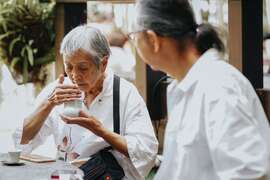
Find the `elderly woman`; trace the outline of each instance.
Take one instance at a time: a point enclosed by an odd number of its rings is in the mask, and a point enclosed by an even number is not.
[[[61,46],[61,54],[63,55],[65,71],[68,76],[65,78],[62,76],[56,81],[46,87],[37,98],[36,107],[32,114],[25,118],[21,139],[22,148],[24,153],[28,153],[44,142],[45,138],[53,133],[59,153],[64,152],[64,159],[72,160],[78,158],[88,157],[100,150],[110,145],[114,148],[113,153],[118,162],[125,172],[125,179],[144,179],[152,167],[156,156],[158,145],[145,103],[134,86],[121,78],[120,83],[120,135],[113,132],[113,83],[114,75],[109,71],[105,71],[110,53],[108,42],[100,30],[84,25],[75,28],[64,37]],[[83,98],[83,105],[78,117],[69,117],[62,115],[64,104]]]
[[[133,39],[138,52],[142,59],[153,68],[171,75],[175,79],[168,89],[168,123],[166,129],[163,161],[155,178],[157,180],[169,179],[174,180],[242,180],[246,179],[253,180],[263,177],[269,169],[270,145],[270,132],[269,125],[261,104],[250,82],[238,71],[233,67],[225,62],[220,52],[224,51],[224,46],[215,29],[210,24],[203,24],[197,25],[189,0],[137,0],[137,9],[136,30],[130,34]]]

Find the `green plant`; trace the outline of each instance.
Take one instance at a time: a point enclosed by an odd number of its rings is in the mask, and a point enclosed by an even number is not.
[[[54,3],[40,3],[36,0],[13,0],[0,3],[0,58],[9,68],[14,78],[18,84],[29,82],[40,83],[44,84],[46,77],[46,73],[44,73],[44,65],[54,61],[55,57],[53,48],[55,36],[53,25],[54,11]]]
[[[2,104],[3,98],[3,93],[1,85],[0,88],[0,109]],[[0,83],[1,83],[3,78],[2,73],[2,64],[0,61]]]

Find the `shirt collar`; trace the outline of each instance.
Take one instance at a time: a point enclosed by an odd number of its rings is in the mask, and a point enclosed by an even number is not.
[[[113,79],[114,75],[112,71],[110,70],[106,70],[106,76],[103,82],[103,87],[101,92],[98,96],[100,97],[109,96],[113,94]]]
[[[179,81],[177,85],[177,88],[184,92],[188,91],[192,86],[194,84],[202,77],[202,73],[205,71],[208,66],[208,62],[215,60],[221,59],[221,56],[219,52],[215,49],[209,49],[202,55],[200,57],[197,61],[190,69],[186,75],[183,80]]]

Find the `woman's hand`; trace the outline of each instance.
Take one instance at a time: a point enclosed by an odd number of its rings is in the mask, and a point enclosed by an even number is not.
[[[64,80],[64,76],[62,75],[60,75],[59,79],[58,84],[52,93],[48,98],[49,103],[53,106],[63,104],[61,103],[70,102],[79,99],[81,96],[81,92],[76,85],[65,85],[63,84]]]
[[[40,130],[45,121],[53,109],[55,105],[57,105],[66,102],[73,101],[81,97],[81,93],[78,88],[74,85],[63,85],[64,80],[64,76],[60,75],[57,87],[54,90],[49,97],[42,102],[32,114],[25,118],[22,137],[21,140],[21,144],[26,144],[30,142],[36,135]]]
[[[96,135],[103,138],[106,141],[115,149],[119,151],[119,152],[123,154],[127,157],[129,157],[127,144],[126,139],[122,136],[116,133],[112,132],[106,128],[104,127],[102,123],[92,116],[89,115],[82,111],[79,112],[79,117],[68,117],[61,115],[62,120],[68,124],[76,124],[85,128],[89,130],[95,134]]]
[[[76,124],[89,130],[98,136],[101,136],[101,138],[103,134],[106,130],[101,122],[99,121],[94,117],[89,115],[82,111],[79,112],[79,117],[69,117],[62,115],[60,115],[63,121],[68,124]]]

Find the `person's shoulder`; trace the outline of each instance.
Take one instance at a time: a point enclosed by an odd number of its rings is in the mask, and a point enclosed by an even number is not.
[[[123,78],[120,78],[120,96],[125,99],[126,97],[126,99],[133,98],[140,98],[140,99],[142,98],[138,90],[134,84],[128,81]]]
[[[220,60],[212,63],[210,63],[208,71],[204,72],[204,75],[201,82],[200,81],[201,87],[201,88],[208,97],[217,98],[223,97],[224,95],[229,94],[238,94],[240,95],[245,93],[245,91],[249,91],[252,87],[250,83],[247,79],[241,72],[231,65],[224,61]]]
[[[130,82],[125,79],[120,77],[120,84],[121,90],[126,91],[124,92],[137,91],[137,89],[134,85],[134,84]]]

